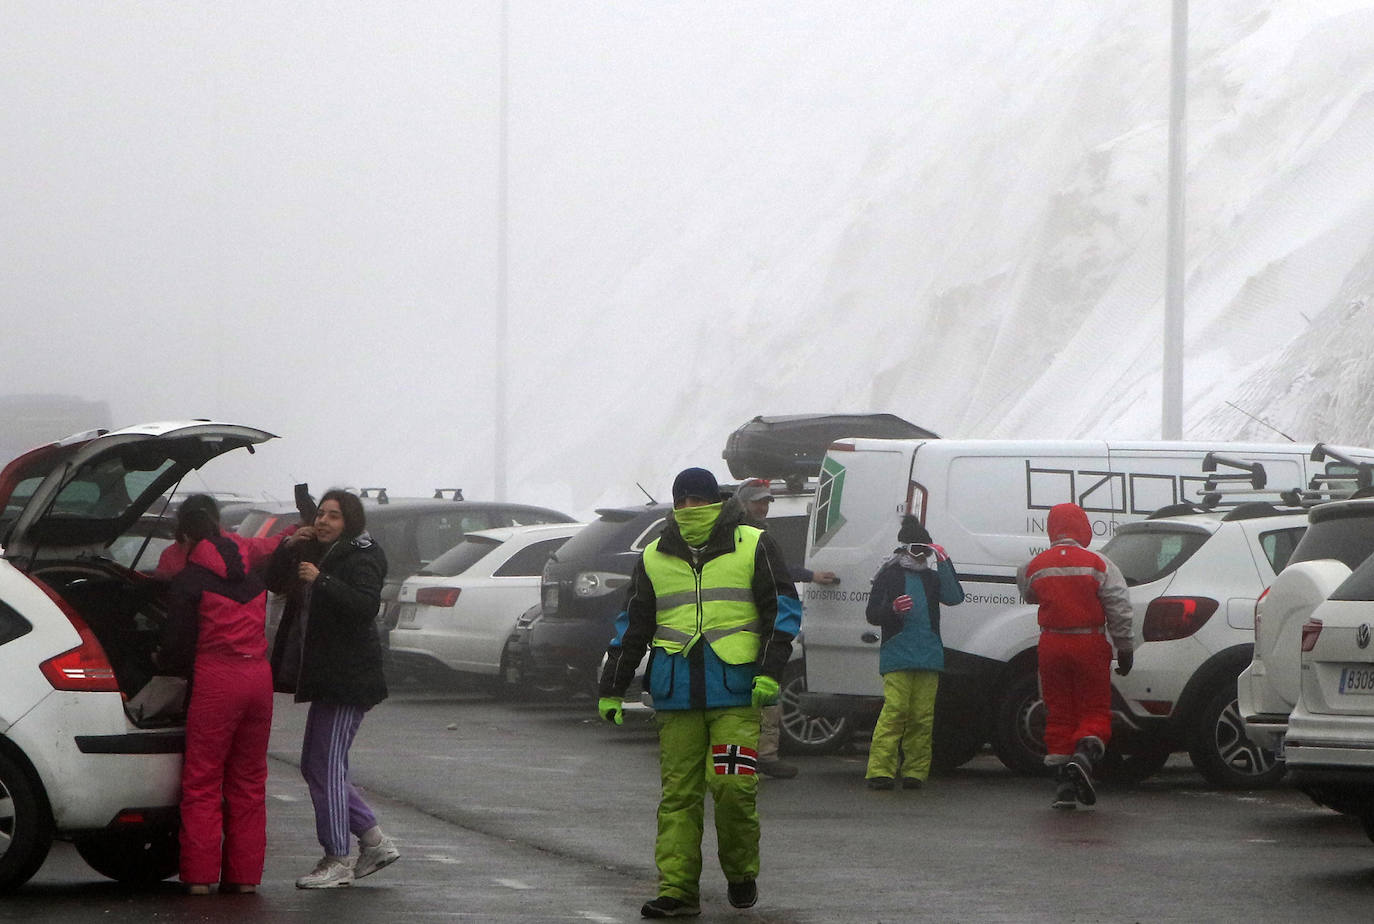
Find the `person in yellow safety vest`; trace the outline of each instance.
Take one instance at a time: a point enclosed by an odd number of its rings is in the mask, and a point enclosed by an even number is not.
[[[655,857],[659,875],[658,895],[640,908],[646,919],[699,915],[705,790],[711,790],[720,861],[731,906],[744,909],[756,903],[760,829],[757,808],[757,751],[761,707],[777,702],[779,681],[800,627],[801,605],[780,550],[763,531],[745,524],[737,504],[723,510],[718,484],[709,470],[688,468],[673,483],[674,509],[661,536],[646,548],[636,566],[627,595],[625,628],[610,646],[600,682],[599,715],[616,724],[623,722],[623,696],[647,650],[653,649],[645,682],[653,699],[660,744],[661,788]]]

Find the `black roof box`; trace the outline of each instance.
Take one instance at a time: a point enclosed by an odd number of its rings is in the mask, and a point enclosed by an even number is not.
[[[834,440],[849,437],[889,438],[939,438],[936,434],[892,414],[876,413],[872,414],[822,414],[755,417],[730,434],[722,455],[732,476],[741,479],[751,477],[778,479],[818,476],[825,451]]]

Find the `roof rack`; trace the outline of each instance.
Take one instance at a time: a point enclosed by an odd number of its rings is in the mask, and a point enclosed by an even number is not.
[[[447,492],[453,495],[451,499],[456,502],[464,500],[463,489],[459,488],[439,488],[435,487],[433,497],[435,499],[444,499],[445,493]]]
[[[365,499],[370,497],[369,492],[377,492],[375,500],[379,504],[385,504],[389,503],[389,499],[386,487],[365,487],[360,489],[360,497]]]

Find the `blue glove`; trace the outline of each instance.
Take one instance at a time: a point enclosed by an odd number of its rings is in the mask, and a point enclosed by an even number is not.
[[[760,674],[754,678],[751,693],[751,702],[753,707],[759,708],[776,704],[779,699],[779,684],[777,680],[768,675]]]
[[[613,697],[601,697],[598,701],[598,714],[602,720],[618,725],[623,725],[623,702],[621,698]]]

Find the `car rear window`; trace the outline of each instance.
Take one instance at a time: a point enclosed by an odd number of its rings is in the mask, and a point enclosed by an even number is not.
[[[646,522],[644,517],[638,516],[628,519],[618,516],[607,517],[603,515],[580,530],[556,552],[555,557],[561,561],[575,561],[584,560],[603,554],[629,551],[631,542],[642,532]]]
[[[1319,519],[1314,519],[1293,552],[1288,564],[1319,559],[1334,559],[1342,562],[1354,570],[1374,551],[1374,518],[1367,509],[1362,516],[1356,514]]]
[[[421,575],[455,576],[466,570],[501,544],[499,540],[484,536],[468,535],[460,542],[436,558],[428,565],[417,573]]]
[[[0,645],[5,644],[28,633],[32,629],[32,625],[15,610],[7,604],[0,602]]]
[[[1102,549],[1102,554],[1109,558],[1122,572],[1128,585],[1133,586],[1158,580],[1175,571],[1195,553],[1211,536],[1209,532],[1197,530],[1144,530],[1117,533]]]
[[[1329,596],[1332,600],[1355,601],[1374,601],[1374,557],[1369,557]]]

